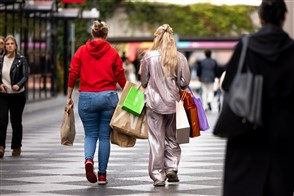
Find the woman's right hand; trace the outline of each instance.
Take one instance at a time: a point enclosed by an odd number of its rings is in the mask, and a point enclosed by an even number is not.
[[[72,99],[73,98],[67,98],[67,105],[74,105],[74,103]]]
[[[4,84],[0,84],[0,91],[6,93],[7,93],[7,90],[5,85]]]
[[[74,103],[72,99],[73,88],[69,87],[68,86],[67,99],[67,105],[71,105],[70,104],[74,105]]]

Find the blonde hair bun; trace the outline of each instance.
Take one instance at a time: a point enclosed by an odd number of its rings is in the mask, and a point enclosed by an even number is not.
[[[99,20],[95,20],[95,22],[94,20],[91,28],[92,32],[92,33],[94,37],[102,37],[108,34],[108,25],[103,21]]]

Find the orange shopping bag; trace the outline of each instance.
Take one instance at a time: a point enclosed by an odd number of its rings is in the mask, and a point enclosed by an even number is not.
[[[181,90],[180,92],[181,96],[181,100],[183,100],[184,106],[185,109],[187,114],[190,125],[190,137],[196,137],[200,136],[200,129],[198,115],[197,108],[195,103],[190,93],[184,90]]]

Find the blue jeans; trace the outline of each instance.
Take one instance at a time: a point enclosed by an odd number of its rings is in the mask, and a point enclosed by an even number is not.
[[[94,159],[97,142],[99,139],[98,156],[98,166],[99,172],[104,172],[106,171],[110,153],[110,127],[109,125],[115,109],[117,105],[118,101],[118,95],[116,91],[106,91],[102,92],[80,92],[79,97],[78,109],[79,115],[82,121],[84,128],[85,137],[84,142],[85,159]]]

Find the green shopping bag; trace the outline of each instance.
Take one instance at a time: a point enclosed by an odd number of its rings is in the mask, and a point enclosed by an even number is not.
[[[122,108],[124,110],[137,116],[139,116],[141,113],[144,107],[144,92],[138,89],[141,87],[136,88],[133,86],[132,86],[129,91],[123,103]]]

